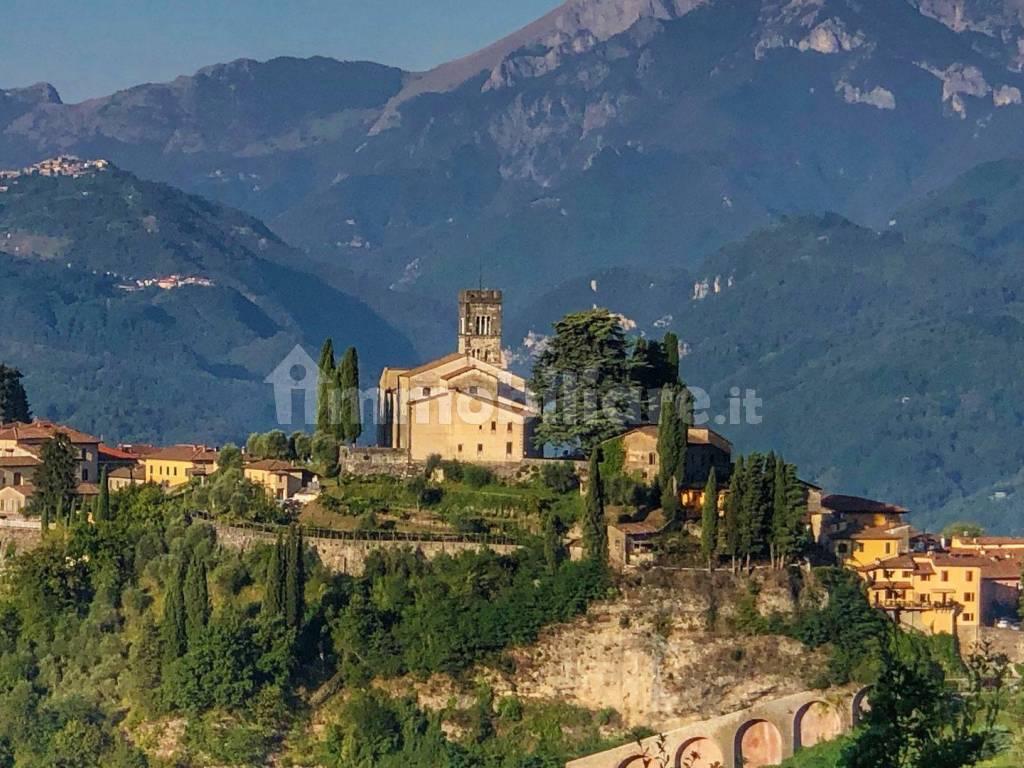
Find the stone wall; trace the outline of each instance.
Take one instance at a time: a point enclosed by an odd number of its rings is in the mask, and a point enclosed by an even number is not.
[[[18,518],[0,518],[0,569],[4,560],[12,555],[35,548],[41,541],[41,527],[38,519]]]
[[[424,472],[426,462],[410,460],[408,452],[403,449],[372,447],[354,447],[344,446],[340,449],[339,466],[342,473],[362,477],[381,475],[407,479]],[[526,479],[546,464],[565,461],[561,459],[527,458],[520,461],[491,463],[485,462],[465,462],[489,468],[502,481],[516,481]],[[588,464],[584,461],[570,461],[578,475],[585,477]]]
[[[421,537],[391,533],[369,534],[344,534],[338,532],[329,536],[305,535],[305,543],[316,551],[321,561],[329,570],[359,577],[364,571],[367,558],[374,551],[384,549],[406,549],[420,552],[429,559],[445,554],[456,556],[462,552],[489,549],[500,554],[510,554],[519,549],[519,545],[503,540],[473,539],[466,537],[425,536]],[[244,551],[252,547],[275,542],[279,533],[266,526],[231,526],[220,523],[212,523],[219,541],[222,545]]]

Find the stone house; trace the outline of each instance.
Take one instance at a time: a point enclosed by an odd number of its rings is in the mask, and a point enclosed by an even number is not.
[[[5,462],[6,466],[0,466],[0,485],[26,483],[30,481],[36,467],[43,444],[50,440],[59,433],[66,434],[76,452],[77,466],[77,479],[83,483],[95,483],[99,475],[99,439],[73,428],[43,420],[28,423],[16,422],[0,425],[0,460],[14,460]]]
[[[315,476],[310,470],[292,465],[289,461],[266,459],[247,464],[244,468],[244,476],[249,480],[264,487],[272,498],[279,501],[291,500],[304,488],[308,486]]]

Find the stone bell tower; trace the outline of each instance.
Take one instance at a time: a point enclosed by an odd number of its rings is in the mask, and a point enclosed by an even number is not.
[[[504,367],[504,362],[501,343],[502,313],[502,294],[501,290],[478,289],[480,290],[464,290],[459,293],[459,320],[458,351],[493,365]]]

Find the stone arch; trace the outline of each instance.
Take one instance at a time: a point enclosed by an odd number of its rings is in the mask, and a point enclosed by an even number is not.
[[[694,737],[685,741],[677,751],[673,768],[711,768],[716,765],[724,766],[725,762],[721,749],[717,743],[710,738],[702,737]]]
[[[868,700],[868,696],[870,692],[870,688],[864,688],[857,692],[852,699],[851,710],[851,721],[854,727],[859,724],[865,712],[871,708]]]
[[[759,719],[746,722],[737,731],[735,737],[735,768],[759,768],[781,764],[783,757],[783,739],[780,730],[770,721]]]
[[[838,713],[835,708],[822,701],[815,700],[808,703],[798,709],[794,717],[793,731],[794,739],[794,751],[836,738],[843,732],[842,722]]]

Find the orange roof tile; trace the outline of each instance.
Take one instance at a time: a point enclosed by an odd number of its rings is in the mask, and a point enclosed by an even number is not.
[[[73,444],[99,444],[101,440],[88,434],[67,426],[44,420],[38,420],[30,423],[18,422],[13,422],[0,425],[0,440],[29,441],[41,442],[52,438],[58,433],[65,433]]]

